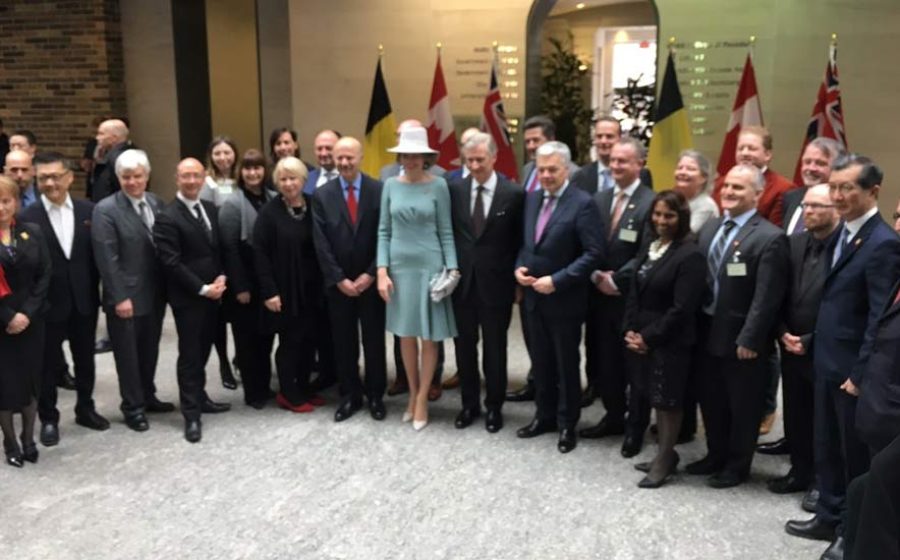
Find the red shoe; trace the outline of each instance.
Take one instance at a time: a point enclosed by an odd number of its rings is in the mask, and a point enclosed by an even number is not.
[[[320,407],[326,405],[326,400],[322,397],[316,394],[315,394],[307,401],[312,405],[316,407]]]
[[[291,404],[283,394],[279,393],[276,396],[276,403],[283,408],[291,411],[295,413],[308,413],[313,411],[316,409],[309,402],[298,405]]]

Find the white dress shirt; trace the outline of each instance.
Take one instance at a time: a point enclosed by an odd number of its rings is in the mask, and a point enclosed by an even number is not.
[[[486,182],[480,185],[484,187],[482,194],[484,214],[485,219],[489,214],[491,205],[497,185],[497,179],[496,172],[492,172],[490,176]],[[477,188],[479,184],[473,176],[471,186],[470,209],[470,215],[474,212],[477,193]]]
[[[65,200],[62,205],[57,205],[52,202],[45,196],[41,194],[41,201],[48,215],[50,223],[66,258],[70,260],[74,236],[74,206],[70,196],[67,194]]]
[[[211,223],[202,204],[201,203],[199,198],[196,200],[190,200],[184,197],[180,191],[176,193],[176,198],[186,205],[192,216],[196,216],[197,210],[196,212],[195,207],[199,207],[201,215],[208,231],[211,231]]]
[[[320,172],[316,182],[316,188],[320,188],[329,181],[337,177],[338,173],[336,167],[329,171],[324,169],[325,168],[320,168]]]

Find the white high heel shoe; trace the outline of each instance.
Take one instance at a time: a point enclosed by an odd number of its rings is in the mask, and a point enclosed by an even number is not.
[[[425,428],[428,424],[428,420],[418,421],[420,420],[413,420],[413,426],[414,430],[419,431],[420,431]]]
[[[402,422],[405,423],[412,421],[413,417],[412,413],[406,410],[403,414],[402,418]]]

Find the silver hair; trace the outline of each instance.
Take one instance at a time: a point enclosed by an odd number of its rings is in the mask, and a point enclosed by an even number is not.
[[[640,161],[646,161],[647,153],[646,148],[642,142],[636,138],[629,136],[624,136],[619,139],[616,144],[630,145],[634,150],[637,156]]]
[[[144,169],[148,176],[151,174],[151,167],[148,156],[143,150],[135,149],[130,149],[125,151],[116,159],[115,168],[116,176],[121,178],[122,174],[127,171],[132,171],[140,167]]]
[[[697,165],[701,174],[705,179],[704,185],[702,189],[702,193],[707,190],[709,182],[711,165],[708,159],[699,151],[692,149],[686,149],[681,152],[678,157],[679,162],[683,158],[688,158],[693,160]]]
[[[463,151],[467,151],[475,148],[479,146],[486,146],[491,156],[495,156],[497,153],[497,146],[490,134],[483,132],[478,132],[471,135],[469,139],[463,144]]]
[[[544,157],[556,155],[560,156],[562,158],[564,166],[568,167],[571,162],[571,152],[568,146],[564,143],[557,141],[548,141],[538,147],[535,153],[536,157]]]
[[[763,191],[765,187],[765,179],[761,170],[756,166],[748,164],[737,164],[729,171],[739,171],[749,173],[752,178],[752,185],[757,193],[759,193]]]
[[[817,137],[810,141],[807,147],[813,146],[821,151],[833,162],[841,156],[845,155],[846,151],[841,146],[838,142],[833,139],[825,137]]]

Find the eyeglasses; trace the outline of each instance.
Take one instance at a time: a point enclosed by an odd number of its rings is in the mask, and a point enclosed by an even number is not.
[[[36,176],[36,181],[39,183],[45,183],[51,181],[58,182],[71,172],[69,171],[65,171],[60,173],[46,174],[40,174]]]
[[[804,202],[799,205],[805,210],[809,209],[814,211],[823,209],[834,208],[833,204],[809,203]]]

